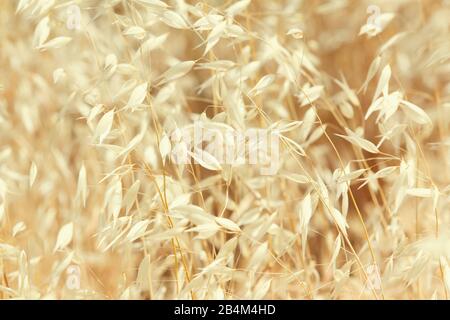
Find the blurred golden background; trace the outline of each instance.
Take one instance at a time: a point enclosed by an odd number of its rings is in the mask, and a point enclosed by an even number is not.
[[[448,299],[450,287],[449,246],[450,200],[450,2],[435,0],[337,0],[241,1],[80,0],[5,0],[0,3],[0,299]],[[209,163],[176,164],[170,156],[176,142],[169,139],[172,132],[200,120],[212,128],[227,127],[242,131],[251,128],[280,130],[279,168],[274,175],[260,175],[260,165]]]

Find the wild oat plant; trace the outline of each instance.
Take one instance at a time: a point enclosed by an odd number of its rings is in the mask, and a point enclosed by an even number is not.
[[[253,0],[227,1],[93,0],[0,0],[0,299],[446,299],[450,293],[450,5],[449,1]]]

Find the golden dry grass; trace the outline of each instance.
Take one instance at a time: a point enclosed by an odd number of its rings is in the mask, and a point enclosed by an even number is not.
[[[436,0],[356,1],[348,0],[230,1],[86,0],[6,0],[0,2],[0,298],[99,299],[447,299],[450,292],[450,204],[450,2]],[[261,175],[258,165],[191,163],[179,166],[167,155],[174,143],[167,138],[175,128],[187,126],[199,119],[214,128],[225,124],[237,130],[274,127],[281,130],[279,169],[274,175]],[[380,8],[380,31],[374,33],[369,5]],[[78,7],[81,14],[80,29],[75,28]]]

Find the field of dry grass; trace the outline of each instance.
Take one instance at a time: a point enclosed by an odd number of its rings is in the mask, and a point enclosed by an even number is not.
[[[238,1],[138,0],[1,0],[0,5],[0,299],[448,299],[450,292],[450,4],[449,0],[242,0]],[[202,141],[186,163],[178,163],[172,154],[189,132],[181,130],[199,122],[213,130],[232,130],[243,132],[252,128],[276,133],[279,148],[268,163],[252,163],[247,159],[251,152],[261,153],[259,143],[246,151],[243,161],[222,161],[204,149],[209,141]],[[263,165],[274,165],[275,171],[262,175]]]

